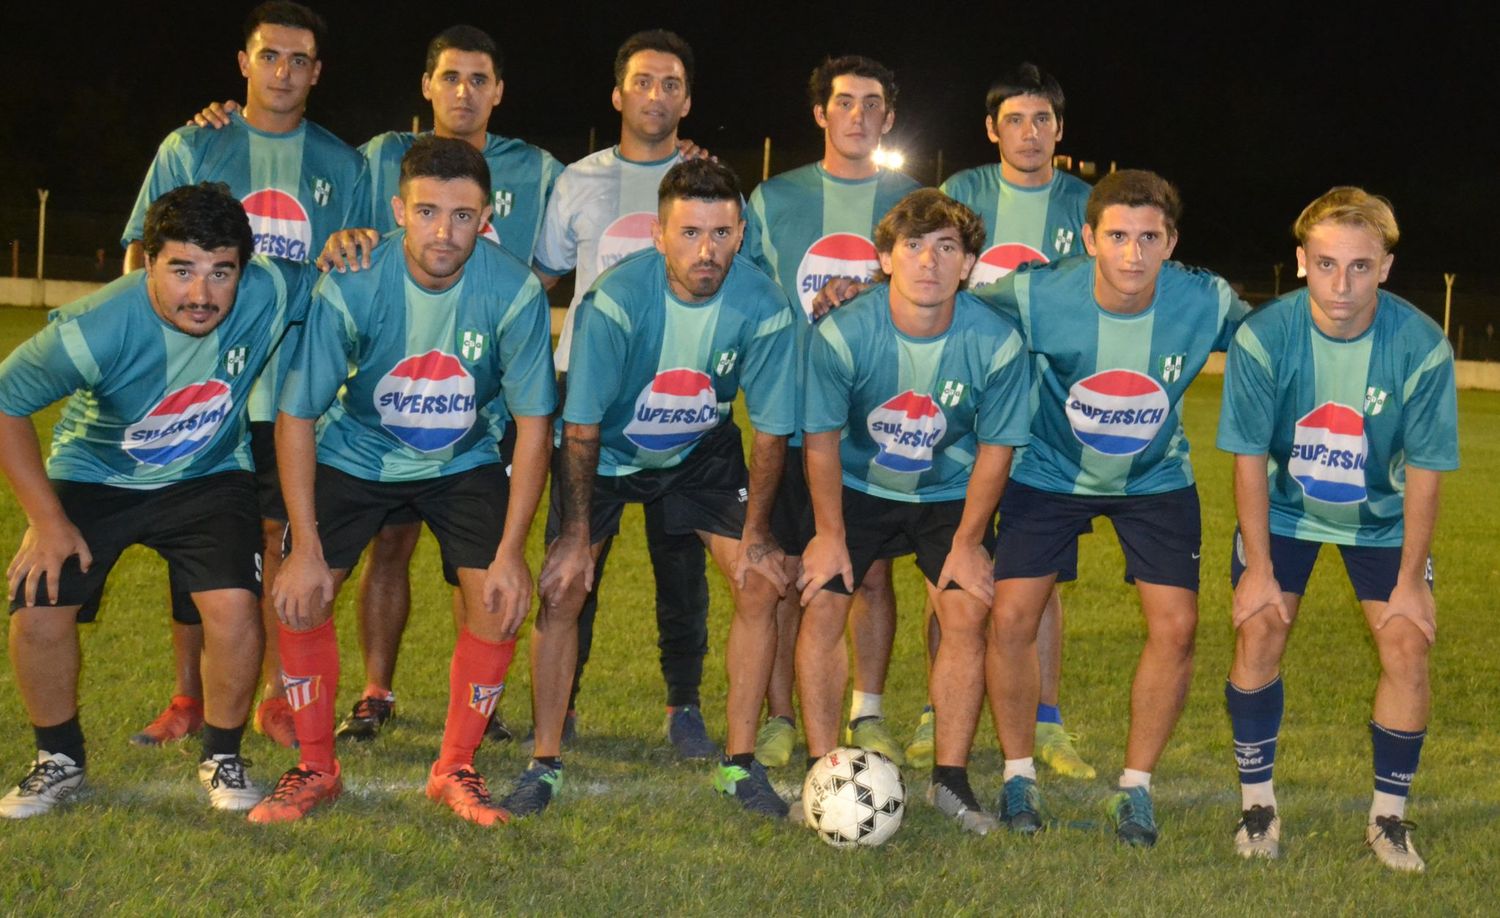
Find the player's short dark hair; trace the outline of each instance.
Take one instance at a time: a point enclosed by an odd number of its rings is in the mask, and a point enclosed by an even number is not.
[[[986,110],[991,118],[997,118],[1000,107],[1006,100],[1016,96],[1031,95],[1046,99],[1051,106],[1056,120],[1062,123],[1064,116],[1065,98],[1061,85],[1051,74],[1041,70],[1033,63],[1025,62],[1000,77],[991,87],[986,96]]]
[[[168,242],[190,243],[208,251],[223,248],[236,248],[242,268],[253,254],[253,235],[248,218],[241,203],[230,191],[226,184],[217,182],[202,182],[197,184],[179,186],[156,199],[147,210],[142,238],[143,251],[148,259],[154,259]]]
[[[742,200],[741,186],[736,173],[728,165],[706,158],[682,161],[669,169],[660,183],[658,196],[659,208],[665,209],[673,200],[683,199],[710,201],[733,200],[738,207]]]
[[[694,55],[691,46],[676,33],[662,29],[652,29],[638,32],[627,38],[617,51],[614,63],[614,79],[616,87],[623,87],[630,59],[636,54],[646,51],[653,51],[673,55],[682,63],[685,77],[685,87],[690,97],[695,71]]]
[[[436,35],[430,42],[427,48],[424,73],[430,75],[435,72],[439,57],[444,50],[450,50],[487,54],[491,59],[494,76],[498,79],[502,77],[503,61],[502,55],[495,41],[489,34],[474,26],[462,24],[449,27]]]
[[[1179,191],[1165,178],[1147,170],[1122,170],[1107,175],[1095,185],[1087,201],[1085,217],[1087,225],[1097,228],[1102,213],[1107,207],[1118,205],[1129,207],[1154,206],[1163,214],[1168,233],[1176,235],[1182,212],[1182,205]]]
[[[268,0],[254,8],[247,16],[243,30],[244,45],[248,48],[251,37],[262,25],[269,24],[310,31],[313,35],[315,55],[321,55],[327,35],[327,26],[325,20],[313,10],[292,0]]]
[[[970,208],[934,188],[921,188],[909,193],[887,212],[875,228],[874,240],[877,251],[887,253],[892,252],[901,238],[916,238],[950,227],[956,230],[966,254],[978,256],[983,249],[986,236],[986,229],[982,218]]]
[[[821,107],[825,109],[832,96],[834,79],[839,76],[854,76],[876,80],[881,84],[886,110],[894,110],[898,91],[894,73],[878,61],[859,55],[843,55],[827,58],[813,70],[808,82],[808,94],[810,105],[815,108]]]
[[[492,187],[490,170],[482,154],[467,142],[453,138],[446,138],[424,133],[417,138],[402,158],[400,170],[399,192],[403,194],[410,180],[417,178],[435,178],[442,181],[447,181],[467,178],[475,182],[488,198]]]

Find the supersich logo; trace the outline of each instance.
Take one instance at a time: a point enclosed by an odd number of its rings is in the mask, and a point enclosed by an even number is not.
[[[800,304],[810,318],[813,314],[812,302],[819,291],[832,279],[841,277],[852,278],[868,283],[873,280],[879,264],[877,252],[872,242],[865,237],[851,233],[834,233],[822,237],[811,245],[800,262],[796,276],[797,292]]]
[[[934,448],[946,432],[946,416],[931,396],[909,390],[888,400],[871,412],[867,419],[868,432],[879,450],[874,460],[876,464],[897,472],[912,473],[924,472],[932,467]]]
[[[1023,243],[1008,242],[994,245],[982,253],[971,272],[969,283],[972,288],[995,282],[1011,273],[1019,266],[1031,262],[1047,263],[1049,259],[1042,253]]]
[[[139,420],[125,429],[122,446],[125,452],[140,463],[163,466],[191,455],[204,447],[215,435],[232,413],[231,387],[219,380],[209,380],[202,383],[186,386],[166,395]]]
[[[255,253],[297,262],[308,262],[311,240],[311,225],[306,211],[296,197],[277,189],[263,189],[250,193],[242,202],[252,229]]]
[[[1288,467],[1289,473],[1298,481],[1307,497],[1327,503],[1349,504],[1366,500],[1365,468],[1367,451],[1363,417],[1357,409],[1334,402],[1326,402],[1305,415],[1297,422]]]
[[[657,215],[650,212],[635,212],[620,217],[611,223],[600,236],[596,258],[597,271],[601,273],[622,259],[652,245],[652,228]]]
[[[1146,449],[1166,420],[1171,405],[1164,389],[1151,377],[1131,370],[1113,369],[1094,374],[1073,384],[1065,403],[1065,411],[1072,430],[1082,444],[1102,454],[1112,456],[1132,456]]]
[[[422,452],[435,452],[453,445],[473,427],[477,416],[474,378],[464,369],[458,357],[433,349],[425,354],[405,358],[396,364],[378,383],[374,392],[374,403],[383,427],[404,444]]]
[[[717,396],[710,375],[691,368],[677,368],[660,372],[638,395],[633,416],[622,432],[629,441],[644,449],[654,451],[668,451],[687,446],[719,423]]]

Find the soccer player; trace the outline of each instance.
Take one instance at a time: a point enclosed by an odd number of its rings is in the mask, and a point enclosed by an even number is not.
[[[1036,641],[1039,623],[1056,582],[1076,579],[1078,537],[1101,515],[1112,522],[1126,558],[1125,579],[1137,585],[1148,633],[1134,678],[1124,772],[1106,808],[1121,841],[1142,847],[1154,844],[1158,833],[1150,793],[1151,774],[1181,710],[1191,677],[1201,534],[1199,503],[1180,420],[1179,401],[1213,350],[1224,350],[1248,308],[1219,276],[1167,261],[1177,242],[1180,199],[1174,187],[1154,173],[1127,169],[1107,176],[1090,193],[1082,236],[1089,256],[1022,268],[978,292],[980,297],[1021,320],[1034,361],[1038,392],[1028,445],[1017,461],[1001,502],[996,551],[993,623],[988,652],[988,690],[1005,759],[1000,818],[1014,831],[1031,834],[1042,826],[1033,754],[1040,679]]]
[[[574,292],[560,335],[554,359],[565,389],[575,314],[583,297],[603,270],[634,252],[651,247],[660,183],[669,169],[683,160],[677,128],[690,109],[695,60],[690,45],[672,32],[653,30],[633,34],[619,47],[615,58],[612,103],[621,114],[620,143],[569,165],[560,176],[548,205],[533,262],[548,289],[569,272],[574,272]],[[645,528],[655,582],[661,671],[666,685],[666,733],[679,755],[688,759],[713,759],[719,751],[708,735],[699,704],[702,669],[708,646],[708,594],[702,543],[691,533],[671,535],[658,513],[659,504],[646,504]],[[579,682],[590,648],[598,594],[590,592],[578,621],[579,653],[564,732],[565,741],[574,735]],[[610,544],[606,542],[600,560],[601,571]]]
[[[29,523],[8,571],[11,661],[36,738],[37,756],[30,773],[0,801],[0,815],[20,819],[49,811],[83,784],[87,755],[76,702],[81,659],[77,624],[93,621],[97,597],[122,550],[133,544],[149,545],[166,559],[173,588],[187,592],[203,618],[203,724],[198,776],[214,809],[245,810],[261,799],[240,755],[241,738],[255,689],[263,636],[257,602],[262,588],[259,520],[245,418],[250,389],[291,323],[303,319],[315,271],[252,256],[253,236],[241,204],[222,185],[206,183],[169,190],[149,206],[141,234],[145,266],[68,307],[0,364],[0,465]],[[31,415],[67,395],[45,468]]]
[[[536,720],[534,758],[504,805],[517,815],[541,812],[561,789],[561,736],[577,650],[577,618],[592,583],[603,542],[616,531],[625,503],[653,504],[671,533],[699,537],[729,581],[735,605],[726,654],[729,687],[726,755],[714,773],[714,786],[753,812],[783,818],[789,810],[753,757],[756,724],[769,679],[775,648],[775,607],[786,586],[782,553],[769,534],[770,509],[794,421],[794,320],[780,288],[748,261],[736,256],[743,234],[740,186],[734,172],[719,163],[699,158],[675,165],[662,181],[653,248],[627,257],[599,278],[579,306],[572,343],[571,372],[563,413],[563,440],[552,491],[548,552],[539,581],[542,601],[531,640],[533,703]],[[748,475],[739,429],[729,415],[741,390],[754,433]]]
[[[821,319],[809,347],[804,416],[806,473],[817,530],[803,554],[802,597],[806,606],[797,643],[796,667],[811,763],[834,747],[848,665],[843,643],[853,587],[875,559],[914,553],[944,632],[930,680],[936,715],[936,760],[927,799],[969,831],[986,834],[997,826],[970,789],[966,764],[984,697],[985,636],[993,594],[991,521],[1008,475],[1013,447],[1027,443],[1031,371],[1018,325],[960,289],[981,251],[985,229],[977,214],[933,188],[907,194],[881,221],[874,234],[882,272],[889,280]]]
[[[1280,822],[1272,780],[1283,708],[1280,661],[1322,543],[1337,545],[1378,651],[1381,667],[1370,726],[1375,786],[1364,839],[1381,863],[1394,870],[1420,872],[1426,866],[1411,841],[1405,806],[1425,736],[1430,704],[1428,658],[1436,627],[1430,548],[1438,509],[1440,473],[1459,467],[1453,353],[1440,328],[1413,305],[1380,289],[1391,268],[1400,231],[1389,203],[1358,188],[1338,186],[1309,204],[1295,224],[1297,264],[1308,285],[1261,308],[1240,329],[1228,354],[1218,446],[1235,454],[1235,495],[1238,523],[1231,560],[1236,651],[1225,689],[1241,783],[1242,818],[1234,839],[1240,856],[1275,858],[1279,852]]]
[[[877,166],[874,153],[894,124],[897,87],[892,71],[875,61],[855,54],[824,60],[809,77],[809,100],[814,120],[824,132],[823,160],[777,176],[756,186],[748,205],[745,254],[775,280],[796,306],[798,355],[804,354],[815,316],[814,298],[831,278],[847,277],[870,282],[880,264],[870,236],[888,209],[919,184],[901,173]],[[854,617],[856,679],[847,742],[879,751],[901,764],[902,747],[891,737],[883,719],[882,692],[894,634],[895,604],[887,562],[880,558],[859,590],[862,600]],[[768,718],[756,738],[757,759],[772,768],[789,762],[796,736],[793,700],[793,659],[801,611],[795,591],[789,591],[778,609],[777,656],[768,703]],[[800,556],[813,533],[813,514],[803,470],[801,429],[790,440],[786,470],[773,512],[773,534],[788,556],[787,580],[797,580]],[[799,381],[806,369],[800,356],[797,362]]]
[[[1065,96],[1056,78],[1025,62],[996,82],[987,93],[985,127],[989,140],[998,147],[1000,161],[955,173],[942,184],[941,190],[978,213],[986,226],[985,249],[969,278],[972,288],[994,282],[1021,264],[1047,262],[1082,252],[1081,234],[1090,185],[1053,167],[1056,145],[1063,137]],[[1042,683],[1036,719],[1036,749],[1041,760],[1063,776],[1094,779],[1096,770],[1081,758],[1063,724],[1059,703],[1062,654],[1062,606],[1056,589],[1052,590],[1038,635]]]
[[[177,129],[163,141],[149,169],[123,237],[126,271],[141,266],[143,220],[149,203],[175,186],[201,181],[223,181],[243,203],[253,228],[255,252],[295,262],[311,262],[332,233],[363,218],[369,209],[367,173],[362,159],[353,149],[304,117],[308,96],[320,76],[326,27],[321,17],[298,3],[272,0],[256,7],[247,17],[238,64],[247,81],[246,105],[222,131],[191,126]],[[250,403],[251,434],[265,539],[264,554],[267,583],[273,581],[280,562],[280,538],[286,518],[276,474],[271,430],[281,366],[292,352],[291,342],[263,375]],[[148,745],[179,739],[196,729],[202,718],[201,703],[195,694],[197,662],[203,640],[195,609],[178,590],[173,599],[173,641],[178,677],[177,691],[167,710],[132,740]],[[262,610],[267,632],[262,701],[256,712],[255,726],[285,746],[293,742],[290,713],[281,697],[273,611],[267,598]]]
[[[428,136],[416,140],[403,159],[400,197],[391,201],[401,228],[373,251],[370,269],[356,274],[328,273],[318,288],[282,394],[275,436],[288,510],[290,551],[273,590],[281,631],[283,673],[302,757],[249,816],[253,822],[294,821],[341,792],[341,767],[334,754],[333,708],[340,670],[331,603],[363,549],[392,511],[413,512],[433,530],[464,605],[464,619],[450,663],[449,705],[439,757],[429,772],[426,793],[468,821],[489,826],[506,819],[471,763],[514,653],[514,634],[526,616],[532,588],[523,548],[545,478],[555,391],[548,336],[549,313],[543,289],[524,263],[478,237],[491,213],[491,178],[481,153],[463,141]],[[483,413],[502,390],[518,431],[510,482],[501,467],[493,421]]]

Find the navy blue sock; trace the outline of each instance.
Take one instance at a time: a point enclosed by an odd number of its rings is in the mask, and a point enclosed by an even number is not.
[[[200,761],[205,761],[213,756],[222,754],[239,755],[244,728],[244,724],[231,728],[221,728],[205,722],[201,732],[202,752]]]
[[[1418,764],[1426,730],[1411,732],[1398,731],[1383,726],[1371,720],[1369,725],[1371,730],[1374,766],[1374,787],[1376,791],[1403,797],[1407,796]]]
[[[1232,726],[1235,756],[1242,784],[1256,784],[1272,780],[1278,736],[1284,708],[1284,686],[1280,674],[1265,686],[1248,691],[1240,689],[1226,679],[1225,695]]]
[[[534,761],[548,768],[556,770],[562,768],[562,761],[561,757],[550,757],[534,757]]]
[[[49,727],[33,727],[37,751],[67,755],[79,768],[85,768],[86,760],[84,737],[77,714],[61,724]]]
[[[1045,723],[1061,725],[1063,723],[1059,706],[1038,703],[1036,718],[1037,723]]]

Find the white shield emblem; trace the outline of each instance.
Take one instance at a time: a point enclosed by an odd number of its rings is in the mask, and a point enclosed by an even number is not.
[[[235,346],[226,351],[224,358],[225,370],[230,379],[236,377],[244,371],[247,359],[247,346]]]
[[[940,393],[938,398],[939,404],[947,408],[952,408],[958,405],[962,399],[966,389],[966,384],[952,379],[942,381]]]
[[[464,359],[471,361],[477,361],[482,357],[486,341],[486,335],[477,331],[467,330],[463,332],[461,343],[461,353]]]

